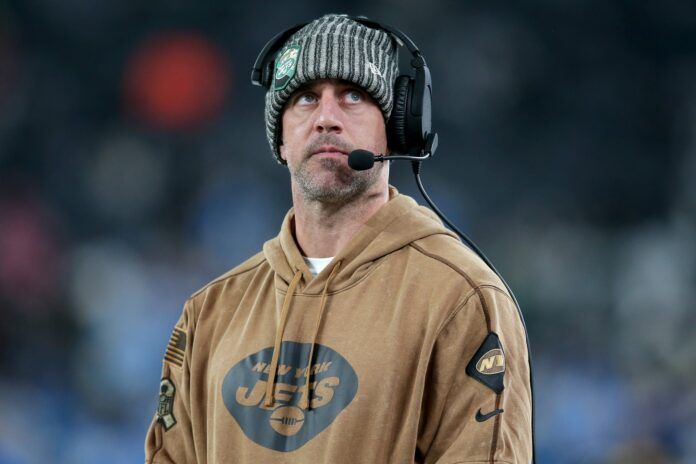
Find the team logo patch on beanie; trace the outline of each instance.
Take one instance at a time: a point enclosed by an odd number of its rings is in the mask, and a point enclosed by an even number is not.
[[[284,89],[295,74],[297,66],[298,59],[301,49],[300,45],[292,45],[282,52],[282,53],[276,62],[274,77],[274,90],[276,91]]]

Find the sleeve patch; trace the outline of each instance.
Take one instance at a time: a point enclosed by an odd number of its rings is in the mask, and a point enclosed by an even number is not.
[[[164,357],[165,361],[169,362],[181,368],[183,364],[186,346],[186,334],[182,329],[175,328],[173,331],[169,341],[167,347]]]
[[[176,392],[176,388],[170,379],[165,378],[161,380],[159,400],[157,411],[158,420],[163,426],[165,431],[167,431],[173,427],[177,422],[173,414],[173,410],[174,396]]]
[[[466,368],[466,373],[486,386],[498,394],[502,392],[504,388],[505,355],[497,333],[490,332],[481,345],[476,353],[470,361]]]

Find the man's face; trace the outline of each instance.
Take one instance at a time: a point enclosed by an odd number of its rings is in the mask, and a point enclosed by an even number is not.
[[[365,149],[377,154],[386,153],[386,130],[383,116],[379,107],[365,91],[350,82],[331,79],[323,79],[311,82],[294,92],[286,104],[282,117],[282,144],[280,148],[281,157],[287,161],[292,181],[307,200],[338,204],[345,203],[355,198],[379,181],[385,166],[378,162],[371,170],[355,171],[347,165],[348,154],[354,149]],[[382,176],[384,181],[386,189],[386,177]]]

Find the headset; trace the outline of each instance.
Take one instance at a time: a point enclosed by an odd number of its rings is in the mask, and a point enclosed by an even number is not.
[[[403,32],[393,27],[371,20],[364,16],[345,16],[372,29],[382,30],[388,33],[400,47],[406,47],[412,56],[410,63],[414,75],[403,74],[397,77],[394,84],[393,109],[387,124],[387,143],[391,151],[409,156],[376,156],[364,150],[355,150],[349,158],[349,163],[354,170],[370,169],[375,161],[382,161],[392,159],[410,160],[419,190],[432,209],[491,269],[502,281],[514,302],[524,329],[528,353],[530,381],[532,424],[532,463],[536,463],[535,426],[535,408],[531,350],[525,321],[519,304],[511,288],[492,263],[478,247],[443,214],[426,193],[420,177],[421,162],[432,156],[437,148],[438,140],[437,134],[432,131],[432,84],[430,71],[422,54],[413,41]],[[272,84],[276,56],[287,40],[308,23],[304,23],[292,27],[278,34],[268,41],[257,57],[251,73],[252,84],[269,89]],[[357,152],[364,152],[355,157],[355,166],[350,159]]]
[[[348,16],[346,17],[373,29],[383,30],[391,36],[399,46],[407,48],[412,56],[410,63],[413,70],[413,75],[402,74],[395,79],[394,87],[393,108],[387,126],[387,144],[393,152],[414,155],[422,152],[436,136],[432,131],[431,117],[432,113],[432,89],[431,74],[424,58],[417,46],[407,35],[397,29],[369,19],[363,16]],[[292,35],[307,24],[301,24],[292,27],[278,34],[268,41],[257,57],[251,73],[252,84],[269,89],[272,84],[274,66],[277,53]]]

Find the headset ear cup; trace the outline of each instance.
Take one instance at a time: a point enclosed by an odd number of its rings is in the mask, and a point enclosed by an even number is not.
[[[409,90],[412,84],[412,78],[407,75],[402,75],[397,77],[394,84],[394,99],[392,112],[388,122],[387,131],[388,143],[389,147],[393,152],[402,153],[409,153],[409,147],[407,141],[407,120],[409,97]]]

